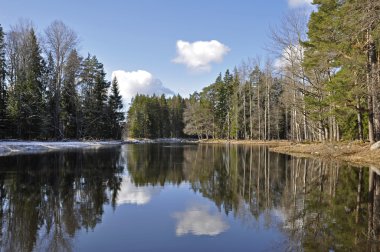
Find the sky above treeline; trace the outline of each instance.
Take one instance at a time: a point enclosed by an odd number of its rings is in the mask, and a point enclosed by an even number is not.
[[[78,34],[80,39],[79,52],[86,57],[88,53],[94,54],[104,65],[109,80],[114,76],[118,77],[122,95],[126,100],[137,93],[153,94],[154,93],[179,94],[186,96],[212,83],[218,74],[229,68],[231,70],[243,60],[249,57],[264,56],[268,53],[265,48],[269,40],[269,27],[279,25],[285,13],[295,8],[311,8],[310,0],[195,0],[188,1],[168,0],[124,0],[90,1],[67,0],[63,1],[40,0],[36,1],[24,0],[0,0],[0,23],[6,31],[22,19],[31,20],[40,35],[53,20],[61,20]]]

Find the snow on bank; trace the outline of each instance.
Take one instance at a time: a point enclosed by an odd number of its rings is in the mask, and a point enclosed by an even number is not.
[[[59,150],[91,148],[96,148],[108,146],[113,146],[120,145],[124,142],[120,141],[100,141],[82,142],[78,141],[56,142],[51,142],[29,141],[0,141],[0,156],[23,153],[38,153],[50,151],[55,150]]]

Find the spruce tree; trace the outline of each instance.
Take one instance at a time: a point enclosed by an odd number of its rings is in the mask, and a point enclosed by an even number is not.
[[[121,111],[123,108],[122,96],[120,94],[119,89],[118,82],[116,77],[114,77],[112,81],[110,95],[108,99],[109,117],[110,129],[111,137],[115,139],[119,139],[121,136],[121,122],[125,119],[124,114],[125,113]]]
[[[100,139],[106,136],[108,131],[107,126],[109,125],[107,122],[108,117],[107,112],[107,93],[110,83],[105,80],[105,74],[103,64],[99,62],[95,56],[88,55],[88,57],[83,61],[81,74],[80,75],[80,83],[83,94],[83,125],[82,136],[84,137]]]
[[[62,95],[62,118],[64,134],[65,138],[78,138],[79,136],[78,123],[79,125],[79,108],[80,110],[79,98],[76,87],[76,83],[80,68],[80,59],[78,55],[76,50],[72,50],[69,55],[67,62],[64,68],[63,80]]]

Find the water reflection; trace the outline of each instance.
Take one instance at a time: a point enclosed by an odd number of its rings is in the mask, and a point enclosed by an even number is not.
[[[170,183],[177,184],[181,181],[188,181],[195,192],[199,192],[202,196],[211,199],[219,209],[227,215],[232,215],[246,225],[254,227],[260,223],[260,219],[264,220],[264,227],[275,227],[288,237],[286,248],[290,250],[356,250],[377,251],[380,231],[380,175],[371,169],[350,167],[339,163],[293,157],[269,152],[265,147],[225,145],[204,145],[166,150],[156,145],[146,145],[128,153],[128,169],[139,185],[152,185]],[[189,222],[183,222],[177,233],[196,233]],[[177,215],[177,219],[186,216],[192,217],[198,215],[197,210],[188,214]],[[143,161],[143,157],[151,155],[147,160]],[[152,156],[157,157],[156,162]],[[152,172],[158,175],[152,176]]]
[[[122,182],[120,188],[120,190],[117,195],[117,203],[118,205],[127,204],[131,204],[142,205],[146,204],[151,200],[153,196],[158,195],[162,188],[150,186],[136,186],[132,181],[130,176],[129,175],[125,175],[123,176],[122,177]]]
[[[3,251],[75,250],[85,232],[80,235],[80,230],[97,232],[97,227],[106,214],[115,214],[104,210],[107,205],[114,209],[136,205],[140,208],[153,208],[153,212],[165,213],[168,219],[164,220],[160,237],[173,236],[167,243],[181,245],[178,236],[184,237],[213,236],[214,247],[221,243],[226,250],[231,244],[222,242],[243,237],[250,229],[259,234],[272,230],[267,235],[286,238],[286,242],[278,241],[282,250],[314,250],[321,251],[332,250],[339,251],[355,250],[378,251],[380,235],[380,171],[376,167],[366,168],[354,168],[343,164],[288,156],[269,152],[265,147],[225,145],[192,145],[171,147],[155,144],[150,144],[86,151],[60,152],[46,154],[0,157],[0,246]],[[159,196],[179,191],[188,198],[189,188],[196,199],[203,202],[194,205],[185,198],[180,199],[190,207],[185,207],[175,200],[167,201]],[[152,229],[152,225],[145,225],[141,222],[140,226],[114,226],[114,233],[124,233],[129,229],[140,230],[142,234]],[[241,249],[255,248],[250,239],[238,240]],[[273,240],[269,239],[262,249],[273,249]],[[214,205],[203,205],[205,199]],[[107,239],[91,241],[107,243]],[[196,249],[196,239],[191,247]],[[144,249],[143,244],[135,249]],[[142,212],[138,218],[145,218]]]
[[[82,151],[49,153],[44,155],[26,155],[2,157],[0,162],[1,166],[0,183],[1,250],[8,251],[30,251],[34,250],[61,251],[68,251],[72,250],[74,236],[80,229],[91,230],[102,220],[103,204],[114,204],[121,181],[117,174],[122,171],[119,162],[119,151],[115,150],[103,151],[87,153]],[[106,190],[109,190],[110,197],[107,196]],[[97,159],[93,158],[96,154]]]
[[[229,226],[223,219],[221,213],[210,213],[208,206],[193,206],[182,212],[178,212],[174,213],[173,218],[177,219],[176,230],[176,235],[180,236],[188,234],[201,235],[205,235],[214,236],[219,234],[227,230]]]

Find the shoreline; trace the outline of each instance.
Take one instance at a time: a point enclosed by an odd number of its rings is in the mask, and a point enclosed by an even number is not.
[[[34,141],[12,140],[0,140],[0,157],[3,156],[22,154],[31,154],[48,152],[55,151],[67,150],[78,149],[83,149],[98,148],[115,146],[122,145],[123,141],[87,141]]]
[[[76,149],[84,149],[108,147],[126,144],[172,143],[216,144],[249,145],[267,145],[270,151],[301,157],[343,161],[352,165],[361,166],[371,166],[380,167],[380,149],[374,150],[370,150],[371,144],[356,141],[350,142],[331,142],[321,143],[317,142],[305,143],[298,143],[285,140],[257,141],[259,140],[231,140],[211,139],[207,140],[172,138],[162,138],[160,139],[132,139],[104,141],[33,141],[13,140],[0,140],[0,157],[9,155],[41,153],[53,151]]]
[[[369,167],[373,166],[378,167],[380,166],[380,149],[374,150],[370,150],[371,145],[370,143],[352,142],[337,142],[333,143],[327,142],[329,143],[298,143],[292,144],[285,146],[277,146],[270,148],[271,151],[295,156],[321,159],[334,160],[342,161],[355,166],[367,166]]]
[[[232,144],[255,145],[264,145],[268,146],[270,151],[294,156],[301,157],[321,159],[342,161],[355,166],[371,166],[380,167],[380,149],[374,150],[370,150],[371,144],[367,142],[365,143],[356,141],[348,142],[328,142],[322,143],[318,142],[304,143],[300,143],[283,140],[264,141],[250,140],[200,140],[199,144]]]

